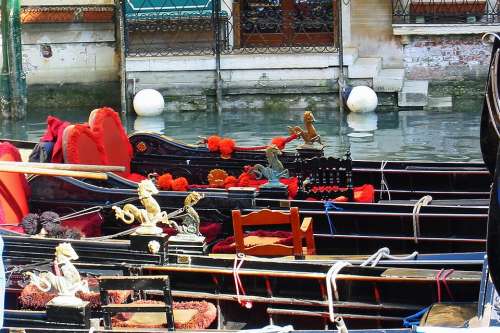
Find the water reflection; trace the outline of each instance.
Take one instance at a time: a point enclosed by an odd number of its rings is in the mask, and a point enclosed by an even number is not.
[[[377,122],[378,118],[376,112],[361,113],[357,113],[351,112],[347,114],[347,123],[349,127],[354,131],[348,134],[349,137],[359,138],[364,137],[369,137],[373,136],[373,132],[377,129]]]
[[[340,121],[338,112],[329,111],[315,112],[316,127],[326,145],[326,154],[337,155],[344,151],[346,146],[350,145],[353,157],[357,159],[427,160],[442,161],[446,160],[469,161],[480,161],[479,136],[480,113],[476,110],[467,112],[443,112],[409,111],[360,114],[348,114],[342,121],[343,129],[340,133]],[[198,136],[208,136],[216,133],[235,139],[239,146],[253,146],[267,144],[274,136],[288,136],[287,126],[303,126],[301,111],[276,111],[272,112],[256,111],[235,111],[224,111],[222,119],[218,119],[217,114],[202,112],[166,113],[160,117],[148,118],[137,118],[131,115],[123,119],[129,132],[141,130],[158,131],[181,140],[192,143],[198,141]],[[90,110],[39,110],[30,112],[26,121],[16,122],[0,120],[0,137],[37,141],[45,129],[45,120],[49,113],[72,122],[87,122]],[[353,133],[371,133],[371,137],[361,138],[354,138],[346,135]],[[292,149],[296,145],[292,143],[288,146]]]
[[[137,117],[133,123],[133,131],[147,131],[164,133],[165,128],[165,124],[164,120],[162,116],[157,116],[153,117]]]

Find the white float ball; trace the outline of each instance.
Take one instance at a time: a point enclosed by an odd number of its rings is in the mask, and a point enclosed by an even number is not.
[[[375,110],[377,106],[378,102],[377,96],[374,90],[367,86],[357,86],[352,89],[347,100],[346,104],[350,111],[355,112],[371,112]]]
[[[143,89],[136,94],[133,100],[133,106],[136,113],[140,116],[156,116],[160,115],[163,111],[165,103],[162,94],[156,90],[152,89]]]

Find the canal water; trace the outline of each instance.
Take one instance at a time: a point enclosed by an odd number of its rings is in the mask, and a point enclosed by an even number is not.
[[[344,115],[341,124],[338,112],[330,111],[315,112],[316,128],[326,146],[326,155],[337,155],[343,153],[349,146],[354,159],[382,160],[458,161],[481,161],[479,139],[480,107],[473,110],[460,112],[446,111],[407,111]],[[267,144],[274,136],[284,136],[288,135],[287,126],[302,126],[302,111],[235,111],[224,111],[220,119],[216,113],[201,112],[165,113],[160,117],[146,118],[137,118],[131,114],[123,119],[129,133],[136,131],[156,131],[189,143],[196,143],[200,136],[208,136],[216,134],[234,139],[238,146],[253,146]],[[31,110],[26,120],[21,122],[0,121],[0,137],[37,141],[44,131],[46,116],[51,114],[72,122],[85,122],[88,118],[89,110]],[[288,148],[293,148],[295,144],[291,143]]]

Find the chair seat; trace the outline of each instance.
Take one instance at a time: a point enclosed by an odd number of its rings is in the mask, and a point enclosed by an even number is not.
[[[190,302],[174,302],[173,307],[175,329],[207,329],[213,322],[216,319],[217,313],[215,306],[211,303],[204,301],[194,301]],[[155,313],[145,312],[139,312],[137,313],[120,313],[112,317],[112,322],[114,327],[140,328],[161,328],[166,327],[166,318],[165,313],[159,312]],[[140,300],[125,305],[132,306],[164,306],[164,302],[151,300]]]
[[[291,232],[283,231],[274,231],[256,230],[258,231],[251,232],[245,235],[244,240],[245,247],[249,248],[253,246],[258,246],[274,244],[278,244],[290,246],[293,245],[293,240]],[[231,236],[215,244],[212,250],[212,253],[235,253],[236,249],[235,236]]]

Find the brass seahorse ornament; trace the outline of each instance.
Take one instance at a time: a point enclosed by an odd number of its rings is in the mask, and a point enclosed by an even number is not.
[[[298,126],[293,127],[289,126],[288,129],[290,134],[295,134],[299,136],[304,140],[304,144],[300,147],[305,148],[312,148],[315,142],[321,145],[323,145],[321,141],[321,137],[317,132],[313,124],[315,120],[313,113],[310,111],[305,111],[303,117],[305,130]]]

